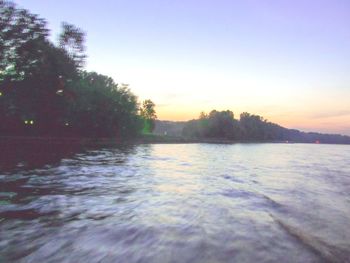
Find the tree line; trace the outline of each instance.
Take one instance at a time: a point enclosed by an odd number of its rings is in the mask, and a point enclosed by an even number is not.
[[[130,90],[127,85],[118,85],[112,78],[93,72],[84,71],[85,55],[85,34],[80,28],[68,23],[63,23],[58,43],[52,43],[49,39],[49,31],[46,21],[38,16],[18,7],[13,2],[0,0],[0,135],[47,136],[118,137],[132,137],[142,133],[148,133],[153,130],[156,117],[154,103],[150,100],[145,100],[141,106],[137,98]]]
[[[271,122],[258,115],[251,114],[246,112],[240,114],[239,119],[235,119],[233,112],[229,110],[221,111],[212,110],[209,114],[202,112],[198,119],[192,120],[185,123],[182,131],[182,135],[189,138],[204,139],[210,138],[215,139],[221,139],[239,141],[280,141],[314,143],[343,143],[350,144],[350,136],[345,136],[333,134],[324,134],[309,132],[302,132],[298,130],[285,128],[277,124]]]

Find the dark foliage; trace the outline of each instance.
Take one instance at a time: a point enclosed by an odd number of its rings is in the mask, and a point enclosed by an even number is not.
[[[147,134],[152,132],[154,130],[155,126],[155,121],[157,118],[156,112],[155,109],[155,105],[150,99],[143,101],[142,106],[140,109],[140,114],[142,118],[144,123],[144,127],[142,131],[143,134]]]
[[[139,113],[139,107],[136,96],[132,94],[128,88],[118,86],[111,78],[93,72],[89,73],[82,70],[86,55],[84,46],[85,36],[82,30],[70,24],[63,23],[62,30],[59,39],[59,45],[55,45],[48,40],[48,29],[44,20],[26,10],[19,8],[11,2],[0,0],[0,135],[47,136],[119,137],[131,137],[140,133],[143,127],[143,121]]]
[[[331,134],[309,133],[291,129],[287,129],[276,124],[269,122],[260,116],[250,114],[245,112],[240,115],[240,119],[237,121],[231,111],[220,111],[213,110],[207,115],[201,112],[199,119],[190,121],[185,124],[182,134],[186,137],[193,138],[210,138],[245,141],[278,141],[299,142],[312,143],[316,142],[323,143],[339,143],[350,144],[350,137],[346,136]]]

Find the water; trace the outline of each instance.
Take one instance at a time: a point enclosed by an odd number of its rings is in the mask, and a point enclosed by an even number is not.
[[[30,165],[22,161],[15,167],[3,169],[0,179],[0,262],[177,262],[350,262],[350,147],[342,145],[272,144],[241,144],[231,145],[197,144],[163,145],[144,145],[87,151],[61,156],[45,164]]]

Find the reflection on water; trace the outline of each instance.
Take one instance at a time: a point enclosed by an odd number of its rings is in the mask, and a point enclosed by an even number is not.
[[[57,149],[33,153],[37,156],[14,153],[1,156],[0,191],[0,262],[350,262],[350,147],[338,145],[238,144],[232,145],[195,144],[179,145],[141,145],[131,147],[87,150],[61,151]]]
[[[31,169],[43,166],[47,164],[54,164],[59,162],[63,158],[71,157],[76,152],[80,150],[80,146],[73,144],[51,145],[44,142],[37,144],[26,143],[22,144],[18,143],[19,144],[7,143],[1,142],[0,145],[1,150],[0,153],[0,171],[13,171],[17,169]]]

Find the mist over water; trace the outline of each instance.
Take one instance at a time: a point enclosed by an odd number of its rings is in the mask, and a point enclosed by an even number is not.
[[[0,262],[350,262],[350,146],[340,145],[283,144],[242,144],[226,145],[204,144],[155,144],[85,151],[60,155],[45,164],[29,165],[24,161],[16,160],[17,166],[4,169],[0,174]],[[54,155],[56,151],[52,150],[46,156]]]

